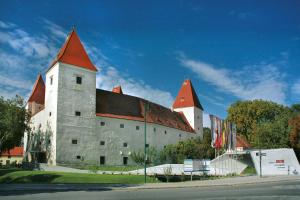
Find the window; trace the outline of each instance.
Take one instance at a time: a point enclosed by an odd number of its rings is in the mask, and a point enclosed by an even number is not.
[[[105,156],[100,156],[100,165],[104,165],[105,163]]]
[[[180,139],[182,135],[180,133],[179,135]]]
[[[50,85],[54,84],[53,83],[53,76],[51,76],[50,79]]]
[[[154,127],[153,130],[153,132],[156,132],[156,127]]]
[[[79,111],[75,111],[75,115],[77,116],[81,116],[81,112]]]
[[[81,156],[77,155],[76,157],[77,159],[81,159]]]
[[[164,145],[164,150],[166,147],[166,145]]]
[[[120,128],[124,128],[124,124],[120,124]]]
[[[164,133],[167,134],[167,131],[165,129]]]
[[[147,149],[149,146],[149,144],[144,145],[146,146]]]
[[[127,165],[128,163],[128,157],[123,157],[123,165]]]
[[[105,126],[105,122],[101,121],[103,122],[100,122],[100,126]]]
[[[50,118],[52,113],[50,112],[49,112],[49,113]]]
[[[123,147],[127,147],[129,145],[127,143],[123,143]]]
[[[76,139],[72,139],[72,144],[77,144],[77,140]]]
[[[82,77],[78,76],[76,76],[76,83],[78,84],[82,84]]]
[[[136,126],[136,130],[139,130],[141,128],[138,126]]]
[[[12,156],[8,156],[8,159],[12,158],[10,157]]]
[[[100,145],[105,145],[105,141],[100,141]]]

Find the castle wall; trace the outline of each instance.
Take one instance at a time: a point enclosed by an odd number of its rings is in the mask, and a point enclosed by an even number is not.
[[[63,139],[65,142],[64,155],[63,159],[64,163],[91,164],[100,165],[100,156],[105,156],[105,165],[123,165],[123,157],[128,157],[128,165],[132,165],[135,164],[130,155],[134,151],[139,151],[144,152],[144,122],[122,119],[103,117],[96,117],[94,133],[89,132],[77,132],[75,127],[65,130],[68,132]],[[150,147],[154,147],[158,150],[162,150],[166,144],[174,144],[181,140],[185,140],[189,138],[196,137],[196,134],[175,129],[151,123],[147,123],[147,143]],[[79,142],[76,144],[72,144],[72,139],[75,139]],[[106,144],[100,145],[102,140]],[[119,127],[123,123],[124,128]],[[127,143],[127,147],[124,147],[124,143]],[[105,123],[103,126],[100,122]],[[80,159],[76,157],[80,155]],[[137,131],[137,126],[139,127]]]

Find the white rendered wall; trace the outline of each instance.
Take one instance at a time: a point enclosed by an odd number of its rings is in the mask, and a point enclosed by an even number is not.
[[[183,112],[183,113],[188,121],[190,125],[195,131],[198,135],[199,137],[203,138],[203,111],[200,109],[196,107],[186,107],[182,108],[178,108],[174,109],[174,111],[179,112]]]
[[[300,167],[298,161],[294,152],[293,149],[282,148],[280,149],[269,149],[263,150],[261,151],[264,156],[262,156],[262,175],[294,175],[293,173],[294,169],[298,174],[296,175],[300,175]],[[251,150],[251,155],[257,174],[260,174],[260,170],[259,151],[257,150],[253,150],[252,152]]]
[[[72,144],[69,137],[66,141],[65,146],[65,154],[68,155],[66,159],[71,163],[86,164],[91,164],[100,165],[100,156],[105,156],[105,165],[123,165],[123,157],[128,157],[128,165],[135,164],[130,156],[133,151],[144,151],[144,122],[131,120],[102,117],[96,117],[95,126],[95,132],[88,136],[81,134],[73,134],[71,137],[78,140],[78,144]],[[196,137],[196,134],[175,129],[151,123],[147,123],[147,143],[150,147],[154,147],[158,150],[163,149],[165,145],[174,144],[181,140],[185,140],[189,138]],[[104,141],[106,145],[100,145],[100,141]],[[104,126],[100,126],[100,122],[105,122]],[[78,160],[76,156],[81,156],[82,160]],[[124,128],[120,128],[120,124],[124,124]],[[123,143],[127,143],[127,147],[123,147]],[[139,126],[139,130],[136,130],[136,126]],[[89,147],[86,146],[87,143]]]
[[[59,63],[59,73],[58,94],[57,119],[56,162],[59,163],[68,163],[75,160],[72,155],[79,155],[83,152],[91,152],[95,151],[93,144],[94,138],[96,99],[96,72],[64,63]],[[78,76],[82,77],[82,84],[76,84],[76,78]],[[72,144],[72,139],[78,139],[78,144],[69,146],[69,144]],[[75,111],[78,111],[82,114],[79,116],[75,116]]]
[[[47,123],[48,123],[51,129],[53,136],[52,134],[51,141],[51,154],[49,163],[55,165],[56,163],[56,145],[57,137],[56,139],[57,129],[57,124],[58,104],[58,91],[59,75],[59,71],[60,67],[58,62],[46,73],[46,78],[45,82],[46,86],[45,103],[44,114],[44,123],[43,127],[47,128]],[[52,77],[52,85],[50,81],[50,80]],[[51,112],[51,117],[50,115]]]

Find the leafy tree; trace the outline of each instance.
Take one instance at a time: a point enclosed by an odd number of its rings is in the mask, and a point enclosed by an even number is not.
[[[158,161],[158,152],[156,148],[154,147],[149,147],[147,150],[147,164],[156,164]],[[134,151],[131,153],[131,157],[135,163],[140,164],[138,165],[143,165],[144,163],[144,158],[145,160],[144,155],[145,155],[143,151],[139,150],[140,151]]]
[[[185,159],[210,159],[214,157],[214,150],[211,146],[211,132],[209,128],[204,128],[203,135],[203,139],[198,138],[185,140],[186,141],[181,141],[176,144],[167,145],[165,149],[163,149],[160,153],[160,158],[161,162],[166,163],[183,163],[184,158]]]
[[[288,118],[291,114],[291,109],[287,107],[270,101],[258,100],[251,101],[238,101],[232,104],[228,109],[228,115],[227,119],[237,124],[237,132],[245,137],[252,145],[256,146],[258,143],[258,136],[262,137],[262,142],[270,147],[272,142],[276,142],[273,146],[282,147],[286,147],[286,142],[288,127]],[[272,134],[272,131],[275,131],[274,134]],[[257,133],[262,132],[260,135]],[[276,131],[275,127],[277,127]]]
[[[300,115],[294,117],[289,120],[289,124],[291,128],[290,136],[289,138],[291,147],[294,149],[296,154],[298,158],[299,161],[300,159]]]
[[[30,117],[27,113],[25,108],[25,104],[21,96],[16,96],[15,98],[6,100],[2,97],[0,97],[0,152],[11,149],[13,147],[21,145],[21,138],[22,138],[25,131],[30,131],[30,129],[28,125]]]

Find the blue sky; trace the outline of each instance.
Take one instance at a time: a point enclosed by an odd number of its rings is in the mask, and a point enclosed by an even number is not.
[[[191,79],[206,112],[226,117],[226,110],[229,105],[239,99],[265,99],[288,105],[299,103],[300,97],[300,1],[211,1],[140,1],[75,1],[18,1],[10,0],[0,2],[0,95],[10,97],[16,93],[28,96],[38,73],[43,73],[58,52],[72,26],[76,24],[76,29],[92,60],[100,70],[97,75],[97,87],[110,90],[113,86],[121,84],[125,93],[143,97],[170,107],[184,79]]]

